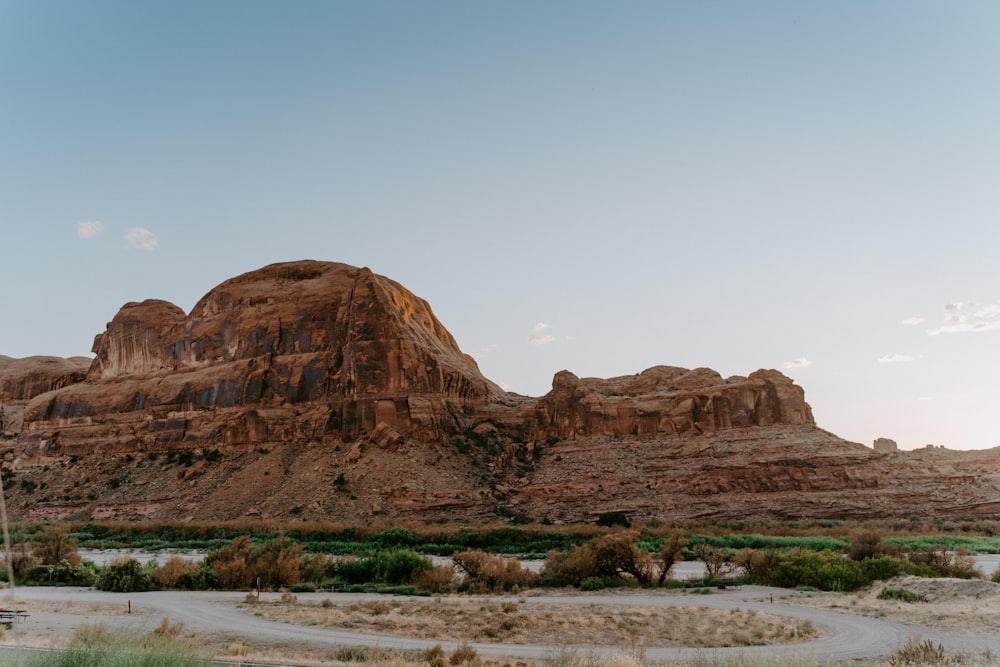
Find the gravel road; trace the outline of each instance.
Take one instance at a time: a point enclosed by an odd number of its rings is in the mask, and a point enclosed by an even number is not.
[[[594,594],[548,594],[524,598],[526,604],[538,604],[665,607],[670,606],[697,606],[721,609],[750,609],[809,621],[823,632],[818,639],[787,645],[708,649],[683,649],[646,646],[646,657],[653,662],[685,660],[708,652],[717,658],[799,657],[822,662],[885,656],[913,635],[942,643],[949,652],[977,653],[987,649],[1000,654],[1000,636],[978,636],[911,625],[834,610],[795,605],[795,595],[788,590],[747,585],[739,590],[713,591],[713,595],[690,595],[674,592],[619,591]],[[115,615],[89,615],[34,611],[28,621],[17,625],[7,640],[63,633],[68,637],[75,625],[102,622],[111,627],[146,632],[157,626],[165,615],[172,622],[183,622],[187,631],[245,638],[258,643],[308,643],[318,645],[375,646],[402,649],[422,649],[440,643],[447,651],[455,648],[453,643],[352,632],[274,622],[253,615],[252,609],[236,607],[245,599],[245,593],[195,592],[109,593],[81,588],[18,587],[16,594],[30,608],[33,601],[84,607],[89,604],[110,605],[120,612]],[[505,644],[473,644],[481,655],[540,658],[552,652],[553,647]],[[340,601],[386,599],[375,594],[299,594],[300,600],[321,600],[326,596]],[[135,614],[122,614],[130,602]],[[277,594],[263,594],[262,599],[278,598]],[[499,596],[493,600],[512,600]],[[616,651],[618,647],[598,650]]]

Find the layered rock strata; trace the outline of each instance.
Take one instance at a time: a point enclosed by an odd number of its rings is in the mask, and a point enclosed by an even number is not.
[[[550,392],[537,399],[506,393],[483,376],[422,300],[397,283],[364,269],[340,264],[304,261],[273,265],[228,280],[206,294],[189,313],[163,300],[126,304],[93,343],[94,359],[0,358],[0,431],[4,436],[4,468],[21,479],[11,493],[20,519],[226,519],[242,517],[366,520],[382,517],[433,520],[489,520],[503,515],[553,521],[585,521],[612,509],[652,520],[695,518],[837,518],[911,515],[981,517],[1000,513],[1000,452],[879,453],[818,429],[802,389],[775,369],[726,378],[711,370],[657,366],[635,375],[598,379],[557,372]]]

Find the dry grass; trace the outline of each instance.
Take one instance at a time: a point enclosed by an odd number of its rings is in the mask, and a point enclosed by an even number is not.
[[[31,600],[29,609],[34,612],[44,612],[85,616],[124,616],[130,613],[134,615],[143,613],[142,609],[137,606],[133,605],[130,611],[126,600],[121,604],[115,604],[71,601],[49,601]],[[29,606],[23,601],[19,600],[18,604],[22,608]]]
[[[720,610],[692,607],[663,608],[587,606],[568,608],[564,605],[527,604],[478,600],[438,598],[434,600],[378,600],[374,601],[289,603],[279,601],[263,602],[253,610],[268,619],[302,625],[336,628],[362,632],[461,642],[497,642],[559,646],[572,645],[622,646],[641,642],[647,645],[689,647],[747,646],[789,642],[817,636],[816,630],[807,622],[746,610]]]

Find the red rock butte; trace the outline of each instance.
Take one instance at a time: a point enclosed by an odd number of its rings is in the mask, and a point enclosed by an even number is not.
[[[282,515],[295,506],[316,517],[419,516],[426,518],[475,519],[513,512],[538,519],[579,520],[609,508],[647,517],[746,516],[884,515],[894,513],[895,495],[880,478],[887,457],[818,429],[801,388],[775,369],[726,378],[711,370],[656,366],[638,374],[607,379],[579,378],[566,370],[556,374],[550,393],[536,399],[505,392],[485,377],[434,315],[428,303],[397,283],[366,269],[315,260],[271,265],[229,280],[209,291],[189,313],[159,299],[125,304],[93,343],[94,359],[38,357],[16,360],[0,356],[0,426],[7,465],[36,474],[68,460],[91,467],[94,477],[115,473],[131,482],[128,497],[102,491],[99,498],[35,502],[24,510],[36,517],[136,517]],[[212,468],[205,461],[171,481],[134,462],[175,451],[224,451],[223,462]],[[965,471],[938,488],[961,488],[934,507],[937,514],[981,514],[998,509],[988,493],[967,493]],[[329,476],[352,477],[351,495],[330,494]],[[271,451],[282,451],[280,473],[264,485],[254,472],[270,476]],[[767,501],[725,505],[749,493]],[[916,486],[936,475],[909,472]],[[215,480],[204,489],[198,480]]]

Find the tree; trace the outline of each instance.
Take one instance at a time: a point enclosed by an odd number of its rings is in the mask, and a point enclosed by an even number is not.
[[[721,577],[728,572],[731,559],[731,555],[728,550],[722,549],[718,549],[706,543],[700,543],[691,548],[696,557],[704,562],[705,566],[707,579],[716,579]]]
[[[847,550],[848,557],[855,561],[859,561],[869,558],[874,558],[884,555],[885,551],[881,535],[877,532],[873,530],[860,530],[855,532],[851,535],[849,544]]]
[[[66,529],[61,526],[50,526],[43,532],[34,538],[35,542],[32,553],[40,565],[56,565],[65,560],[72,567],[76,567],[81,563],[81,558],[78,552],[78,540],[69,537]]]
[[[657,583],[657,587],[662,587],[672,568],[675,562],[684,561],[683,551],[687,545],[687,540],[683,535],[675,534],[670,536],[667,540],[661,543],[659,549],[659,558],[660,574]]]

